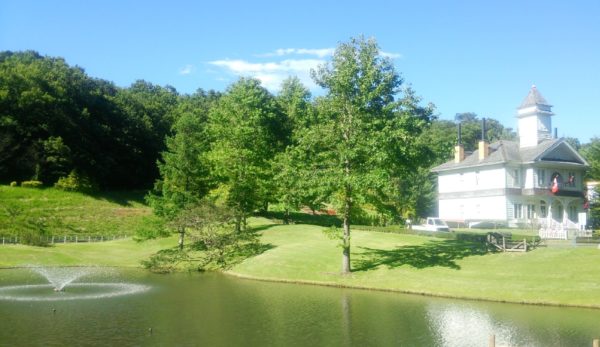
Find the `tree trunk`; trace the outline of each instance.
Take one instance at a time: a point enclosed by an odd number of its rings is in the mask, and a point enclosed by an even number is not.
[[[240,233],[241,231],[241,225],[242,219],[240,215],[236,215],[235,220],[235,231],[236,233]]]
[[[285,225],[289,224],[289,210],[287,207],[284,212],[284,215],[283,222]]]
[[[179,228],[179,238],[178,242],[179,250],[183,250],[184,244],[185,228]]]
[[[343,233],[342,246],[343,250],[342,267],[342,274],[350,274],[351,270],[350,255],[350,219],[351,197],[351,190],[349,186],[346,186],[345,191],[344,205],[343,220]]]

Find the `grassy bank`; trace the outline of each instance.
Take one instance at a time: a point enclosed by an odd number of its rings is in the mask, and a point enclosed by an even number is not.
[[[106,266],[129,267],[141,267],[140,261],[147,259],[158,250],[172,247],[178,243],[175,237],[138,242],[128,239],[95,243],[60,244],[50,247],[39,247],[20,245],[10,245],[0,246],[0,268],[29,266],[34,265],[59,266]]]
[[[90,235],[133,235],[137,233],[142,233],[147,229],[156,228],[158,222],[152,214],[150,209],[143,201],[144,192],[104,192],[93,195],[87,195],[75,192],[67,192],[51,188],[42,189],[0,186],[0,235],[7,236],[20,234],[25,230],[46,235],[64,235],[81,234]]]
[[[340,276],[341,251],[332,240],[323,235],[321,227],[304,225],[264,225],[262,232],[262,242],[273,246],[269,250],[234,267],[228,272],[238,276],[270,280],[309,283],[377,289],[442,296],[523,303],[600,307],[600,280],[600,250],[593,248],[540,248],[527,253],[488,253],[484,247],[468,242],[420,236],[355,230],[352,237],[352,261],[354,272],[348,276]]]

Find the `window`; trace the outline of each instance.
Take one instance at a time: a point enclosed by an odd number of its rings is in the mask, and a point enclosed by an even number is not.
[[[571,206],[569,207],[568,216],[571,221],[576,221],[577,219],[577,207],[575,206]]]
[[[515,203],[513,207],[514,207],[514,211],[513,212],[514,218],[518,219],[522,218],[522,204],[519,204]]]
[[[547,217],[547,209],[545,201],[540,201],[540,216],[543,218]]]
[[[531,219],[535,218],[535,205],[531,204],[528,204],[527,207],[527,219]]]
[[[515,169],[513,173],[514,181],[514,186],[520,186],[520,170],[516,169]]]
[[[538,183],[538,187],[546,187],[547,185],[545,171],[544,169],[538,169],[537,172]]]

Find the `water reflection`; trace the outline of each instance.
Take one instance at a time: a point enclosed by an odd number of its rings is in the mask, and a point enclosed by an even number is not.
[[[436,340],[436,344],[442,346],[454,347],[485,346],[489,340],[491,335],[495,335],[496,346],[535,346],[539,344],[534,341],[527,334],[523,334],[513,323],[494,320],[490,314],[482,310],[472,308],[465,304],[461,305],[449,305],[437,303],[427,305],[426,313]]]
[[[390,293],[240,280],[217,274],[191,275],[155,275],[140,271],[129,271],[121,274],[122,280],[153,288],[135,295],[92,300],[46,302],[0,301],[0,315],[11,320],[0,331],[0,346],[72,345],[75,340],[79,345],[216,346],[487,346],[490,333],[495,334],[497,346],[587,346],[600,332],[600,310],[528,306],[441,299]],[[40,278],[22,271],[0,270],[0,286],[40,284]],[[110,282],[120,282],[117,277]]]

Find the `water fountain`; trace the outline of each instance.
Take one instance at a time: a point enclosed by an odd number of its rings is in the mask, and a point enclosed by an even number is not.
[[[48,283],[44,284],[31,284],[6,286],[0,287],[0,300],[23,301],[55,301],[72,300],[95,299],[106,298],[139,293],[146,291],[151,287],[138,284],[119,282],[91,282],[81,281],[82,278],[110,274],[110,270],[106,268],[84,267],[33,267],[28,267],[31,271],[44,277]]]

